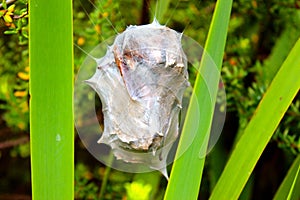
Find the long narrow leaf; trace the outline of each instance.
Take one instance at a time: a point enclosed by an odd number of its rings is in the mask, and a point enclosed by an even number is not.
[[[72,0],[30,0],[29,5],[30,17],[29,21],[30,35],[29,43],[30,61],[30,123],[32,186],[32,193],[33,199],[42,200],[52,199],[59,200],[73,199],[73,195],[74,149],[73,144],[74,140],[73,125],[73,60],[72,15]]]
[[[157,1],[155,7],[156,5],[155,12],[155,16],[158,21],[158,22],[162,22],[164,16],[168,10],[170,2],[172,1],[170,0],[159,0]]]
[[[300,86],[300,81],[299,77],[300,71],[300,58],[299,54],[300,50],[300,38],[291,51],[288,57],[283,64],[275,77],[256,110],[252,118],[240,139],[237,143],[235,148],[215,188],[214,189],[210,199],[214,200],[227,199],[237,199],[246,183],[258,160],[272,135],[292,101],[299,90]]]
[[[178,147],[176,156],[182,153],[187,144],[191,138],[190,134],[195,129],[197,129],[197,133],[191,145],[182,156],[177,159],[174,163],[169,182],[165,195],[165,199],[171,200],[182,199],[197,199],[199,189],[204,165],[205,158],[200,158],[200,152],[206,149],[208,139],[211,125],[219,80],[221,65],[225,46],[232,1],[230,0],[219,0],[216,5],[205,48],[206,53],[203,55],[200,67],[200,72],[196,79],[194,91],[191,100],[184,126],[183,131]],[[195,108],[198,104],[202,114],[205,113],[205,116],[201,118],[201,124],[195,124],[199,114]],[[208,62],[214,61],[217,67],[212,67]],[[208,84],[210,88],[206,88]]]
[[[300,184],[300,153],[293,163],[289,170],[287,174],[276,193],[274,197],[274,200],[289,199],[295,199],[295,200],[300,198],[300,190],[299,192]]]

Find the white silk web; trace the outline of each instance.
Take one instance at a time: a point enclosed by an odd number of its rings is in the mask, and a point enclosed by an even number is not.
[[[198,71],[199,63],[204,52],[202,47],[194,40],[165,26],[160,25],[155,18],[152,24],[140,26],[130,26],[120,34],[106,15],[106,20],[117,35],[105,40],[101,34],[103,42],[98,45],[89,53],[78,45],[73,44],[88,56],[80,67],[75,84],[75,122],[78,133],[83,143],[93,156],[103,163],[116,169],[128,172],[143,172],[158,170],[168,179],[166,166],[174,160],[178,138],[182,127],[191,94],[193,89],[188,83],[188,67],[194,68]],[[102,114],[104,118],[104,128],[100,127],[97,118],[98,110],[95,109],[95,95],[99,95],[102,105]],[[183,145],[186,150],[192,142],[197,132],[196,128],[201,122],[202,115],[200,110],[196,110],[195,122],[195,131],[190,134],[190,143]],[[88,12],[83,3],[79,0],[83,9],[93,26],[97,25]],[[89,0],[90,4],[95,8],[105,12],[101,4],[97,5]],[[222,130],[217,129],[218,133],[214,134],[212,145],[216,142]],[[154,16],[156,16],[160,6],[163,1],[156,3]],[[222,119],[217,127],[223,127],[225,113]],[[112,162],[110,154],[115,157]],[[210,66],[215,67],[211,60]],[[177,0],[176,7],[178,6],[179,0]],[[199,151],[199,156],[204,156]],[[173,10],[171,16],[174,14],[175,10]],[[170,18],[165,22],[168,24]],[[184,150],[177,157],[184,153]],[[196,109],[200,107],[196,105]]]

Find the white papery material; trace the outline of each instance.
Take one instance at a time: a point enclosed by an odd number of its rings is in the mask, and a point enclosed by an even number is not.
[[[121,159],[126,162],[147,164],[151,168],[159,170],[167,177],[166,166],[166,159],[172,145],[178,135],[178,117],[181,106],[182,97],[185,89],[189,86],[186,57],[181,46],[181,34],[171,29],[154,22],[152,24],[140,26],[130,26],[122,33],[117,36],[112,46],[108,48],[106,55],[97,62],[98,66],[96,72],[91,79],[86,81],[99,95],[103,106],[104,122],[104,132],[98,143],[104,143],[110,145],[116,158]]]

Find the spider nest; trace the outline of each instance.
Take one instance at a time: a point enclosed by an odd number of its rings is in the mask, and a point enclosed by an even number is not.
[[[165,26],[159,25],[156,21],[151,24],[139,26],[130,26],[122,33],[117,36],[112,46],[108,47],[106,55],[98,61],[96,72],[90,79],[86,81],[99,95],[103,106],[104,122],[104,132],[98,142],[111,146],[113,153],[117,159],[132,163],[142,163],[148,165],[149,167],[160,171],[167,177],[166,166],[166,159],[172,145],[178,136],[178,117],[181,107],[181,103],[184,91],[189,85],[187,67],[187,60],[181,45],[181,34]]]

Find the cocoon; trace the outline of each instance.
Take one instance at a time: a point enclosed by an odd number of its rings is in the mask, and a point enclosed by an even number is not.
[[[97,93],[100,97],[102,103],[104,119],[104,131],[98,142],[110,145],[116,158],[131,163],[143,163],[154,169],[159,170],[167,177],[166,168],[166,159],[172,145],[178,135],[178,117],[181,107],[181,103],[184,91],[189,85],[187,67],[187,60],[181,45],[181,34],[165,26],[159,25],[156,21],[151,24],[139,26],[130,26],[122,33],[117,36],[112,46],[108,47],[106,55],[98,61],[96,72],[90,79],[86,81]]]

